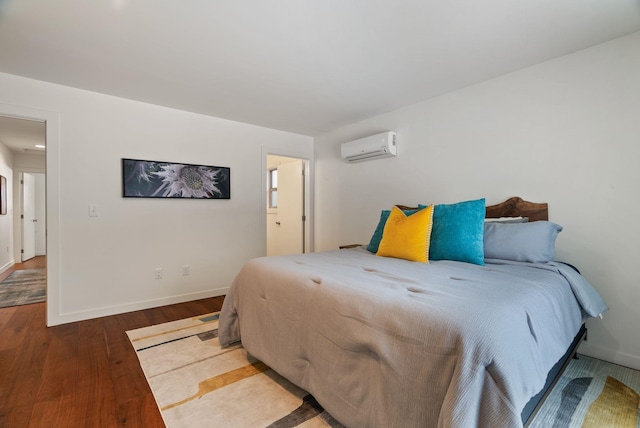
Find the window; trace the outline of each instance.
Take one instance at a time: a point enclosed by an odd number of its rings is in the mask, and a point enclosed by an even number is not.
[[[277,168],[269,170],[269,208],[277,208],[277,196],[278,176],[278,172]]]

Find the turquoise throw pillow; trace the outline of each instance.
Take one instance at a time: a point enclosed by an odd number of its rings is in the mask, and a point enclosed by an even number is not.
[[[379,247],[382,237],[385,226],[391,211],[389,210],[382,210],[381,213],[379,222],[373,234],[369,244],[367,247],[367,251],[374,253],[374,254],[378,252]],[[419,210],[403,210],[404,214],[408,216],[418,211]]]
[[[485,198],[476,200],[466,201],[453,204],[439,204],[434,207],[433,222],[429,254],[429,260],[451,260],[484,265],[484,220],[486,211]]]

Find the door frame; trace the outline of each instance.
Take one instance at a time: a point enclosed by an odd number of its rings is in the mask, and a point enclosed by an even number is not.
[[[302,215],[300,226],[302,228],[301,239],[299,243],[299,250],[297,254],[310,252],[307,244],[309,231],[307,225],[309,216],[306,196],[308,192],[306,188],[308,181],[308,177],[309,161],[298,157],[284,156],[279,155],[267,154],[267,191],[266,198],[264,202],[267,206],[267,220],[269,219],[269,214],[274,214],[270,211],[273,210],[278,213],[278,220],[280,220],[280,210],[269,208],[270,198],[270,179],[271,171],[275,169],[279,170],[282,165],[287,165],[290,163],[296,163],[301,166],[302,187],[300,196],[302,205],[301,209]],[[277,164],[275,168],[273,164],[268,162],[270,157],[280,160],[285,159],[287,160]],[[270,227],[267,221],[267,225],[265,230],[267,235],[267,255],[269,255],[269,231]],[[279,191],[282,180],[280,173],[278,174]],[[281,191],[277,199],[280,200]],[[271,159],[272,163],[275,160]]]
[[[46,179],[46,169],[29,167],[13,168],[13,207],[14,205],[13,214],[13,257],[16,263],[21,262],[22,258],[22,253],[21,255],[23,233],[22,224],[20,217],[22,213],[22,194],[23,190],[20,182],[22,173],[39,174],[44,174]],[[5,116],[7,115],[0,114],[0,115]]]
[[[313,195],[313,178],[314,176],[313,161],[308,157],[292,151],[271,150],[263,146],[262,151],[262,163],[261,167],[262,175],[261,207],[263,250],[263,255],[267,255],[267,242],[266,238],[267,232],[267,217],[268,179],[268,167],[267,158],[269,155],[286,157],[299,159],[304,162],[304,179],[303,194],[306,218],[304,224],[304,253],[312,252],[314,248],[313,223],[314,216]]]
[[[20,203],[16,189],[19,184],[16,180],[16,175],[20,172],[45,173],[46,181],[46,222],[47,238],[46,245],[47,261],[46,265],[47,277],[46,300],[46,325],[51,326],[61,324],[59,290],[60,278],[60,188],[59,184],[60,170],[60,114],[56,112],[8,104],[0,102],[0,115],[8,117],[45,122],[45,134],[46,148],[45,171],[34,168],[14,168],[13,199],[14,225],[14,254],[16,246],[15,241],[16,237],[15,226],[15,208]]]

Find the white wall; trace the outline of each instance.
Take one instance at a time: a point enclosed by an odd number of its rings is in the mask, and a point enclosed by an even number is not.
[[[580,348],[584,353],[640,369],[640,340],[636,329],[640,326],[640,290],[637,267],[640,256],[640,228],[635,214],[640,211],[638,192],[640,179],[640,32],[626,37],[479,84],[349,126],[315,139],[316,177],[316,250],[336,249],[339,244],[368,243],[379,217],[379,211],[394,204],[443,203],[485,197],[490,205],[517,195],[527,200],[550,203],[550,219],[566,227],[557,240],[557,258],[577,265],[612,307],[603,320],[589,320],[589,341]],[[356,164],[344,164],[339,158],[340,143],[379,132],[394,129],[398,134],[398,157]]]
[[[48,317],[50,325],[215,295],[223,294],[244,262],[265,252],[264,163],[268,152],[313,159],[313,140],[308,137],[108,96],[0,73],[0,114],[18,105],[25,110],[41,111],[50,118],[47,124],[47,186],[48,246],[47,251],[49,264]],[[215,200],[122,199],[121,162],[122,157],[231,167],[231,200]],[[89,204],[97,205],[98,217],[88,217]],[[164,279],[153,279],[156,266],[164,269]],[[181,276],[182,265],[191,265],[191,276]]]
[[[14,264],[13,251],[13,172],[12,168],[13,162],[13,156],[11,151],[0,141],[0,174],[6,178],[7,182],[7,215],[0,215],[0,273],[4,271]]]
[[[13,154],[14,160],[14,168],[21,171],[25,172],[40,173],[44,173],[46,166],[46,156],[42,154],[15,153]],[[43,139],[42,144],[45,144],[44,137],[46,136],[42,135]]]

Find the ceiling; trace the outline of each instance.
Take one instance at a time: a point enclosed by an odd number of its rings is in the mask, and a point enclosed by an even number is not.
[[[0,116],[0,142],[4,143],[12,151],[20,153],[44,155],[46,150],[45,149],[36,147],[36,145],[45,145],[45,123],[41,122]]]
[[[89,0],[44,1],[40,0],[0,0],[0,72],[8,73],[208,115],[313,136],[380,114],[603,42],[640,30],[640,0],[312,0]]]

